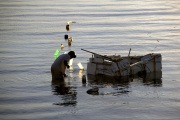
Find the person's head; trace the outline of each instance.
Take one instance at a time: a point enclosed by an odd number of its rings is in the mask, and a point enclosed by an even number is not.
[[[75,52],[73,51],[71,51],[67,54],[69,54],[71,58],[76,58]]]

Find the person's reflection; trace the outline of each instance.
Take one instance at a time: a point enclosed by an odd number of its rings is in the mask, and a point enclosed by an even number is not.
[[[52,93],[53,91],[54,95],[56,95],[60,96],[62,98],[63,102],[53,103],[54,105],[67,106],[75,106],[77,103],[76,99],[77,99],[76,97],[77,93],[74,89],[74,88],[66,84],[67,83],[63,80],[64,81],[52,80]]]

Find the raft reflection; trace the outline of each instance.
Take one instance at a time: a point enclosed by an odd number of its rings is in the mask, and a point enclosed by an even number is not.
[[[52,80],[52,91],[54,94],[55,95],[61,96],[59,97],[64,101],[62,102],[53,103],[54,105],[65,106],[76,106],[77,102],[77,96],[76,98],[77,92],[75,91],[75,87],[71,86],[70,85],[70,84],[63,80],[64,81]]]
[[[119,77],[112,77],[103,75],[99,75],[93,76],[95,75],[89,75],[87,76],[89,85],[93,87],[87,91],[88,94],[95,95],[110,95],[108,94],[114,95],[118,95],[127,94],[132,91],[130,90],[129,89],[129,84],[136,81],[139,81],[145,85],[160,87],[162,86],[162,71],[158,72],[156,72],[145,74],[137,75],[133,76]],[[111,91],[105,92],[104,91],[100,91],[101,88],[112,88],[115,90]]]

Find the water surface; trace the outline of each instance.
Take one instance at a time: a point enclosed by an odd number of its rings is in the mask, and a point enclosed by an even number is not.
[[[82,120],[86,119],[91,120],[107,120],[111,119],[116,120],[122,119],[125,120],[130,120],[134,119],[139,120],[176,120],[180,119],[179,110],[180,112],[180,97],[179,93],[180,89],[180,64],[179,60],[180,46],[180,1],[176,0],[103,0],[99,1],[91,0],[92,1],[74,0],[37,0],[0,0],[0,118],[3,120],[31,120],[54,120],[58,119],[65,120]],[[88,59],[92,54],[80,50],[82,48],[105,55],[119,54],[123,56],[128,55],[129,49],[132,48],[131,55],[141,55],[154,52],[162,54],[162,72],[158,78],[154,80],[153,75],[141,77],[128,78],[115,80],[111,78],[87,76],[87,80],[86,84],[82,84],[82,75],[86,75],[86,67]],[[60,44],[64,44],[65,48],[61,52],[61,54],[70,50],[74,50],[78,56],[73,63],[73,71],[66,73],[69,75],[64,82],[58,83],[51,81],[50,67],[54,59],[54,53],[56,49],[60,49]],[[66,33],[73,38],[72,46],[68,47],[67,41],[63,40]],[[71,25],[68,33],[64,27],[67,21],[76,21],[76,23]],[[87,91],[95,87],[100,89],[98,94],[88,94]],[[85,68],[85,71],[80,71],[77,65],[80,61]]]

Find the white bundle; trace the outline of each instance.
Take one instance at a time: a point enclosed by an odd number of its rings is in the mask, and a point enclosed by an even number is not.
[[[80,62],[77,64],[79,67],[79,69],[83,70],[84,68]]]
[[[73,59],[71,59],[70,58],[69,63],[70,68],[68,69],[73,70],[72,63],[73,65]]]

